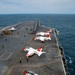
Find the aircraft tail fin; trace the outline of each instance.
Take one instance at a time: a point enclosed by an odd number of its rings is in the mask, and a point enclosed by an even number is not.
[[[42,46],[40,46],[37,50],[37,51],[41,52],[42,50]]]
[[[45,37],[49,38],[50,36],[50,34]]]

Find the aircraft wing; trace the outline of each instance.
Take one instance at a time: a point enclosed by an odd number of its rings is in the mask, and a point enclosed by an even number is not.
[[[35,35],[40,35],[44,36],[44,32],[40,32]]]
[[[32,56],[34,53],[34,51],[27,51],[29,52],[25,55],[28,56]]]
[[[12,31],[16,30],[14,27],[13,27],[8,30],[14,30]]]
[[[44,41],[44,38],[42,37],[41,36],[40,41]]]

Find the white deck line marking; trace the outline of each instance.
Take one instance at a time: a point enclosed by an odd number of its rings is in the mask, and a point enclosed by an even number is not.
[[[6,60],[9,59],[12,54],[11,52],[10,54]]]
[[[1,55],[0,58],[2,58],[3,57],[5,53]]]
[[[5,53],[3,53],[0,57],[0,58],[4,56],[3,55],[8,51],[6,49]]]
[[[5,60],[9,59],[9,57],[13,54],[11,53],[4,53],[0,58],[0,60]],[[2,58],[5,54],[9,54],[9,56],[7,58],[3,59]]]

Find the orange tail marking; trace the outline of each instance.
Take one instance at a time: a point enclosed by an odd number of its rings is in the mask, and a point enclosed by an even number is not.
[[[50,36],[50,34],[45,37],[49,38]]]
[[[39,47],[37,51],[39,51],[39,53],[42,49],[42,47],[40,47],[40,49]]]

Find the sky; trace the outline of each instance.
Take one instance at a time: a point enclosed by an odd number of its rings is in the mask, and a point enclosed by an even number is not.
[[[75,0],[0,0],[0,14],[75,14]]]

